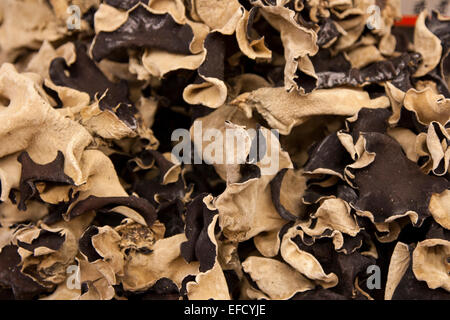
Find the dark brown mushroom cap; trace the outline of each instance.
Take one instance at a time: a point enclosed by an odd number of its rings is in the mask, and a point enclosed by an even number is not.
[[[135,106],[131,102],[128,97],[129,91],[126,81],[121,81],[117,83],[111,82],[88,56],[86,50],[86,45],[78,42],[75,43],[76,53],[76,61],[68,67],[64,58],[57,58],[52,61],[49,70],[50,78],[56,85],[69,87],[89,94],[91,101],[100,100],[99,104],[100,110],[108,110],[113,112],[132,129],[136,128],[136,120],[133,116],[137,111]]]
[[[358,200],[352,204],[355,209],[372,213],[375,222],[383,222],[390,217],[404,215],[409,212],[417,213],[417,220],[413,223],[420,226],[425,218],[431,214],[428,208],[431,196],[435,193],[440,193],[449,188],[449,184],[447,180],[423,174],[415,163],[406,158],[399,144],[393,139],[386,135],[378,133],[364,133],[363,136],[366,142],[365,146],[367,151],[375,154],[375,161],[368,166],[354,171],[355,177],[354,182],[359,194]]]
[[[116,30],[111,32],[102,31],[96,35],[92,49],[92,55],[95,61],[100,61],[115,51],[132,47],[141,48],[139,47],[161,49],[169,52],[181,54],[190,54],[189,46],[193,38],[193,33],[191,28],[188,24],[183,25],[177,24],[170,14],[155,14],[146,9],[143,5],[137,5],[129,12],[127,21]]]
[[[195,261],[196,260],[200,262],[200,271],[205,272],[213,267],[216,259],[216,245],[212,241],[208,233],[208,229],[213,221],[214,216],[218,214],[218,210],[210,210],[204,202],[205,194],[201,194],[192,200],[192,202],[187,206],[186,213],[186,224],[185,231],[188,241],[181,243],[181,254],[187,262]]]

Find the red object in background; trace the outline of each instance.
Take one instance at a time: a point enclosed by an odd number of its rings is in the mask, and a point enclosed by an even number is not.
[[[398,21],[395,22],[395,25],[398,26],[402,26],[411,27],[415,26],[416,20],[417,20],[417,16],[414,16],[407,15],[403,16],[402,20]]]

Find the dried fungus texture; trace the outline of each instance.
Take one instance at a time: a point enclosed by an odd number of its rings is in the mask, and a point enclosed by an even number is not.
[[[413,30],[398,29],[394,22],[401,18],[401,1],[285,0],[1,0],[0,13],[0,297],[9,299],[76,300],[206,300],[210,299],[339,300],[450,299],[450,93],[449,88],[450,48],[450,21],[436,12],[422,11]],[[370,6],[379,5],[381,16],[377,27],[372,29]],[[232,130],[241,148],[231,147],[225,135]],[[79,8],[79,21],[74,21],[68,10],[73,4]],[[176,141],[177,129],[183,129],[182,141]],[[183,153],[172,156],[183,145]]]

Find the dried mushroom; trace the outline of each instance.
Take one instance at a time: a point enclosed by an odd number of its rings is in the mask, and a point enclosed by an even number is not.
[[[291,0],[1,0],[0,11],[0,298],[56,300],[210,300],[341,300],[450,299],[450,97],[449,84],[450,56],[450,20],[436,12],[423,11],[408,35],[394,23],[401,18],[401,1]],[[380,8],[376,27],[370,9]],[[79,9],[79,15],[69,13],[72,6]]]

